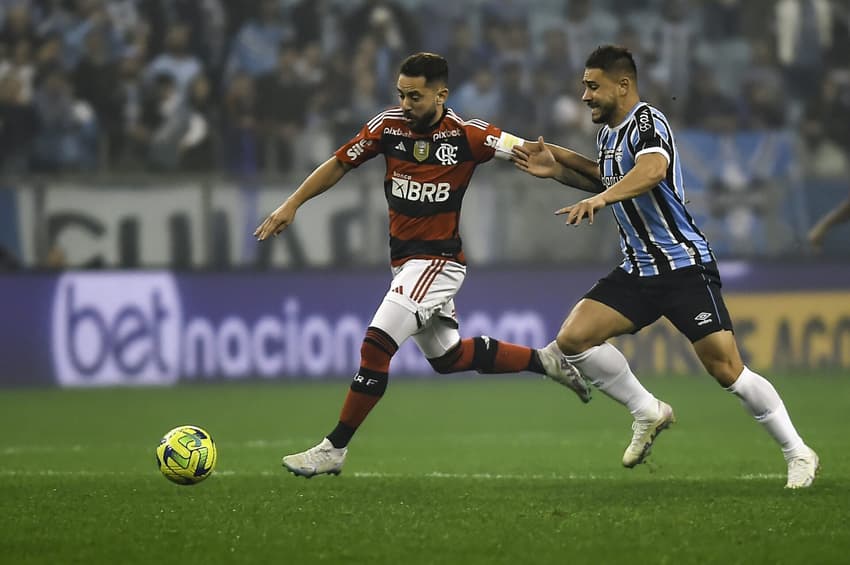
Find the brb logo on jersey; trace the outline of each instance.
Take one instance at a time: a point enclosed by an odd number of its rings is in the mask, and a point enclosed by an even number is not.
[[[412,180],[403,178],[393,177],[392,182],[391,194],[396,197],[410,201],[427,202],[443,202],[449,199],[451,187],[450,183],[432,183],[426,182],[422,183]]]

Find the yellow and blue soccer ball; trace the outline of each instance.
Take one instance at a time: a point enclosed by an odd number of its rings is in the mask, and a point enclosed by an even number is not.
[[[162,474],[171,481],[183,485],[189,485],[199,483],[208,477],[214,469],[217,458],[217,452],[215,444],[212,438],[206,431],[199,427],[190,425],[184,425],[171,430],[161,439],[156,451],[157,465]]]

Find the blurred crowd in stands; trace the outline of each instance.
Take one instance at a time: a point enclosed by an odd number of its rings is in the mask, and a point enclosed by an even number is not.
[[[450,65],[450,104],[461,116],[484,118],[526,138],[542,134],[557,142],[587,149],[596,130],[580,100],[584,58],[599,43],[614,42],[628,46],[636,54],[643,98],[660,106],[681,127],[719,132],[787,128],[798,133],[802,146],[811,151],[814,173],[847,170],[850,135],[850,2],[839,0],[468,0],[449,2],[399,0],[0,0],[0,166],[6,174],[123,171],[209,171],[245,175],[301,171],[321,161],[381,109],[394,103],[397,65],[408,53],[425,49],[446,55]]]

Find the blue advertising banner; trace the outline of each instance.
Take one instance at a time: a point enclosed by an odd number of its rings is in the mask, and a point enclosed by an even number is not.
[[[325,378],[331,376],[350,376],[359,365],[359,352],[364,332],[391,279],[389,272],[314,272],[263,274],[233,273],[176,275],[163,272],[77,272],[61,274],[41,301],[51,304],[43,322],[32,324],[28,330],[45,337],[41,345],[52,360],[52,371],[61,386],[166,385],[182,380],[269,378]],[[574,274],[545,271],[523,278],[507,272],[483,272],[469,276],[457,300],[463,333],[470,335],[490,335],[502,339],[537,346],[546,345],[557,328],[568,304],[563,299],[573,300],[598,277],[592,273]],[[392,361],[392,373],[410,375],[431,374],[432,369],[412,343],[404,345]]]
[[[0,276],[0,359],[0,384],[7,386],[55,384],[64,387],[170,385],[179,382],[254,379],[314,379],[351,376],[358,366],[362,335],[390,282],[389,271],[346,271],[175,273],[167,271],[89,271],[15,274]],[[850,308],[850,266],[840,265],[781,266],[783,265],[721,264],[727,297],[745,357],[764,367],[846,367],[850,360]],[[602,267],[577,269],[503,270],[471,269],[456,301],[463,336],[488,335],[503,340],[539,347],[551,340],[572,305],[607,269]],[[701,372],[685,338],[663,323],[617,341],[638,371],[646,372]],[[433,370],[413,344],[406,343],[392,360],[393,376],[431,375]]]
[[[55,275],[41,274],[15,273],[0,276],[0,352],[0,384],[6,386],[51,384],[55,382],[52,367],[50,341],[50,327],[52,300],[57,280]]]

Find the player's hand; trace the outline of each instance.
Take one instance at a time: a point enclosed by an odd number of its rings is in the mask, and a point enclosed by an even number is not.
[[[512,148],[512,159],[516,167],[525,172],[537,177],[546,178],[551,178],[555,176],[559,169],[559,165],[550,149],[545,144],[543,137],[541,135],[536,142],[527,142],[521,145],[517,145]]]
[[[597,194],[592,197],[582,200],[573,205],[562,208],[555,212],[556,215],[567,215],[565,224],[572,225],[578,225],[584,217],[588,217],[588,224],[593,224],[594,216],[596,211],[606,206],[607,204],[602,194]]]
[[[273,235],[277,235],[283,231],[291,224],[294,219],[297,207],[287,200],[274,211],[258,226],[254,232],[254,236],[260,241],[262,241]]]

